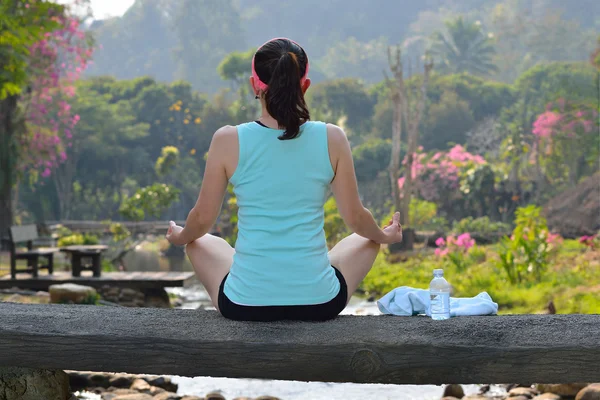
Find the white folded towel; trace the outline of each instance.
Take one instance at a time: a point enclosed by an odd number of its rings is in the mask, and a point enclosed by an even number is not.
[[[422,314],[430,315],[430,296],[428,290],[414,288],[403,286],[395,289],[390,292],[377,301],[378,308],[384,314],[389,314],[401,316],[412,316]],[[487,292],[483,292],[472,298],[450,298],[450,313],[451,317],[462,316],[490,315],[498,314],[498,304],[494,302]]]

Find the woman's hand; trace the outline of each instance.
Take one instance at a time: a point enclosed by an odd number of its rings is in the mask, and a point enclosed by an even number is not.
[[[182,246],[186,244],[188,244],[183,241],[182,242],[181,232],[183,231],[183,227],[176,225],[175,222],[171,221],[169,223],[169,227],[166,235],[166,239],[172,244],[176,246]]]
[[[400,212],[395,212],[392,219],[388,224],[382,231],[383,231],[385,239],[385,244],[391,244],[401,242],[403,238],[402,227],[400,224]]]

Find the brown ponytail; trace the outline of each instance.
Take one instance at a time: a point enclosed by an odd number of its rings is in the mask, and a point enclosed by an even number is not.
[[[285,128],[285,133],[278,138],[281,140],[295,139],[299,134],[301,124],[310,119],[310,114],[307,107],[301,85],[301,79],[306,71],[307,57],[303,49],[294,43],[286,39],[277,39],[266,44],[259,49],[255,56],[255,68],[260,80],[268,84],[265,94],[265,100],[268,113],[275,118],[280,126]]]

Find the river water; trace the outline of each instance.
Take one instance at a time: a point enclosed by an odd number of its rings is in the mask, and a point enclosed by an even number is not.
[[[431,385],[395,385],[340,383],[307,382],[199,377],[192,378],[172,376],[172,380],[179,385],[178,394],[183,395],[193,395],[202,397],[211,392],[219,392],[228,400],[238,397],[257,397],[263,395],[275,396],[283,400],[329,400],[336,399],[351,400],[355,399],[396,400],[440,400],[444,387]],[[191,271],[191,265],[184,259],[159,257],[153,253],[142,251],[138,251],[126,260],[127,269],[133,271],[158,271],[162,270]],[[187,309],[212,308],[207,294],[200,284],[194,282],[183,288],[171,288],[166,291],[178,295],[182,300],[182,304],[177,307]],[[376,304],[354,297],[342,314],[365,315],[375,315],[379,314]],[[466,394],[476,394],[479,390],[479,385],[463,385]],[[502,391],[499,387],[493,391]]]

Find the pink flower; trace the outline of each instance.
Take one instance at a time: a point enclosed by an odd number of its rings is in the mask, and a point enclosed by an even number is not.
[[[560,234],[549,233],[547,238],[546,241],[549,244],[557,244],[562,243],[562,238],[560,235]]]
[[[532,133],[537,136],[542,137],[549,137],[552,133],[558,123],[561,119],[561,115],[557,113],[549,111],[547,111],[544,113],[539,115],[535,122],[533,124],[533,128]]]
[[[48,168],[47,168],[41,173],[42,177],[46,178],[50,176],[51,174],[51,170]]]
[[[449,253],[449,249],[446,248],[446,249],[437,248],[435,251],[435,255],[440,257],[444,257],[445,256]]]
[[[474,246],[475,242],[471,237],[469,233],[464,233],[457,237],[456,243],[459,247],[463,247],[466,250]]]
[[[446,242],[443,237],[439,237],[435,242],[436,246],[440,247],[445,246]]]

